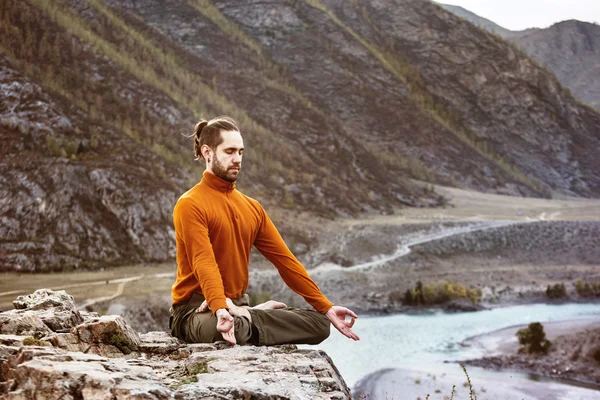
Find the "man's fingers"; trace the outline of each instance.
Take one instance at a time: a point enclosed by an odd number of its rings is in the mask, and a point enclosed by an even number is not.
[[[352,317],[356,319],[357,318],[359,317],[352,311],[351,310],[346,308],[345,311],[346,309],[346,314],[351,316]]]
[[[196,312],[200,313],[205,312],[209,309],[208,304],[206,300],[204,300],[200,307],[199,306],[196,310]]]
[[[342,327],[344,328],[340,329],[340,332],[347,337],[356,341],[361,339],[348,327]]]
[[[345,336],[356,341],[360,340],[359,336],[354,333],[350,328],[347,323],[342,321],[342,322],[338,324],[334,324],[335,327]],[[353,324],[353,321],[349,323]]]
[[[352,326],[353,326],[355,322],[355,318],[352,318],[349,322],[345,322],[345,323],[348,328],[352,328]]]
[[[236,345],[236,341],[234,333],[234,328],[232,327],[229,331],[223,334],[222,335],[225,340],[230,343],[234,345]]]

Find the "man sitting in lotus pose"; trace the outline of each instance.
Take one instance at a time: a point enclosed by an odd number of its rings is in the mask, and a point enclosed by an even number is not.
[[[329,337],[329,323],[333,324],[342,334],[354,340],[360,339],[351,329],[357,315],[347,308],[333,305],[323,294],[288,248],[260,203],[235,189],[235,184],[240,172],[244,148],[242,136],[235,122],[226,116],[207,121],[201,121],[195,126],[194,147],[196,158],[206,160],[206,169],[200,182],[180,197],[175,207],[173,217],[176,236],[177,264],[177,277],[172,289],[173,301],[171,323],[172,335],[188,342],[210,343],[223,340],[233,344],[273,345],[282,344],[317,344]],[[249,296],[245,293],[248,285],[248,269],[250,250],[253,245],[276,267],[285,283],[308,302],[315,310],[287,308],[282,302],[270,301],[255,307],[249,307]]]

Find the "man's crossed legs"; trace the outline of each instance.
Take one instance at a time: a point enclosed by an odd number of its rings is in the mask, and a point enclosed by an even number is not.
[[[287,308],[282,302],[270,301],[254,307],[248,307],[249,297],[245,295],[238,299],[228,301],[229,312],[234,317],[234,331],[236,343],[242,345],[246,344],[259,345],[302,344],[317,344],[328,338],[330,331],[330,320],[324,315],[312,310],[292,308]],[[224,340],[223,335],[217,329],[217,316],[204,305],[204,297],[195,293],[187,304],[174,306],[173,316],[172,335],[190,343],[211,343]]]

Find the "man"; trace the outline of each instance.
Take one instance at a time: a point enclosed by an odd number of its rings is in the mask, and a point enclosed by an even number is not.
[[[343,335],[354,340],[360,339],[351,329],[357,316],[349,309],[334,305],[323,295],[302,266],[289,250],[267,214],[259,203],[235,189],[235,183],[240,173],[244,148],[243,139],[235,121],[227,117],[221,117],[199,122],[194,133],[194,148],[196,159],[206,160],[206,169],[200,182],[181,196],[176,205],[173,214],[176,237],[178,270],[176,281],[172,288],[172,335],[188,342],[212,342],[223,340],[236,344],[272,345],[290,343],[316,344],[328,338],[330,321]],[[256,307],[249,307],[248,296],[245,292],[248,285],[248,265],[252,244],[274,264],[286,284],[317,310],[288,309],[283,303],[271,301]]]

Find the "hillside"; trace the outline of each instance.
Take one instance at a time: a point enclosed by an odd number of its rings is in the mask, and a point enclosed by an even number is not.
[[[555,73],[562,84],[570,89],[575,97],[597,109],[600,109],[600,55],[600,25],[573,20],[569,20],[555,24],[548,28],[522,35],[514,38],[515,43],[528,54]]]
[[[512,31],[504,28],[459,6],[448,5],[439,3],[440,6],[482,28],[513,42],[531,57],[550,70],[556,75],[562,85],[569,89],[576,98],[595,108],[600,110],[600,82],[597,78],[600,74],[600,25],[574,20],[563,21],[544,29],[534,28],[521,31]]]
[[[180,134],[190,132],[198,118],[227,114],[239,120],[248,150],[240,183],[242,190],[259,199],[284,225],[287,236],[306,240],[283,215],[305,212],[310,216],[330,217],[392,212],[399,207],[443,205],[444,199],[409,178],[484,191],[533,196],[563,195],[597,197],[600,193],[599,160],[588,150],[600,147],[600,114],[578,104],[553,76],[510,45],[429,2],[384,1],[374,4],[328,0],[247,2],[195,0],[83,1],[5,0],[0,7],[0,89],[0,134],[3,141],[0,181],[3,194],[0,251],[0,269],[33,271],[90,267],[172,259],[174,250],[171,212],[178,195],[197,181],[203,168],[192,161],[192,141]]]
[[[537,30],[537,28],[532,28],[522,31],[512,31],[501,26],[464,8],[459,6],[440,3],[436,3],[442,7],[456,15],[463,18],[480,27],[490,32],[506,38],[517,36]]]

